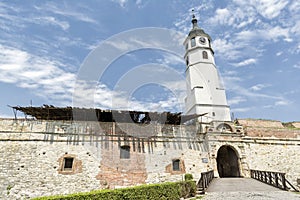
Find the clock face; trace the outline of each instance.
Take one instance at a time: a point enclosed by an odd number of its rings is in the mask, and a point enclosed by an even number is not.
[[[204,37],[201,37],[200,36],[199,41],[201,44],[205,44],[206,40]]]

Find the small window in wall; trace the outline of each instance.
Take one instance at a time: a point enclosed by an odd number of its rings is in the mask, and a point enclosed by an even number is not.
[[[71,171],[73,167],[74,158],[69,157],[65,157],[67,158],[64,158],[63,170],[66,171]]]
[[[188,47],[188,43],[186,43],[185,48],[187,51]]]
[[[187,55],[186,60],[186,64],[188,67],[189,63],[189,57]]]
[[[215,116],[215,112],[212,112],[212,116]]]
[[[202,54],[203,59],[208,59],[208,55],[206,51],[203,51]]]
[[[174,160],[173,160],[172,164],[173,168],[173,171],[180,171],[180,160],[178,159]]]
[[[191,47],[192,47],[196,46],[196,42],[195,37],[191,39]]]
[[[120,158],[123,159],[130,159],[130,146],[121,146],[120,149]]]

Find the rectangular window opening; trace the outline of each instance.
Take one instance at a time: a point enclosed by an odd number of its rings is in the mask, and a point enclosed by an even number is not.
[[[64,158],[64,168],[63,166],[64,171],[68,171],[72,170],[74,158]]]
[[[178,160],[173,160],[172,164],[173,166],[173,171],[180,171],[180,160],[176,159]]]
[[[130,146],[121,146],[120,149],[120,158],[123,159],[130,159]]]

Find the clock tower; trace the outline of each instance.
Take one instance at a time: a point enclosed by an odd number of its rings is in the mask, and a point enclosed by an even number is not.
[[[194,14],[191,22],[193,26],[184,42],[184,44],[186,51],[184,58],[186,62],[186,72],[187,94],[185,101],[186,114],[189,115],[193,114],[202,115],[201,120],[202,122],[221,121],[231,121],[230,114],[230,109],[227,103],[225,91],[223,84],[221,82],[215,63],[214,56],[214,52],[211,46],[211,37],[199,27]]]

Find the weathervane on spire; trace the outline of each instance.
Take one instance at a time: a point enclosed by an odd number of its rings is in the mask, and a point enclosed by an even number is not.
[[[195,18],[194,11],[194,7],[192,10],[192,18]]]

